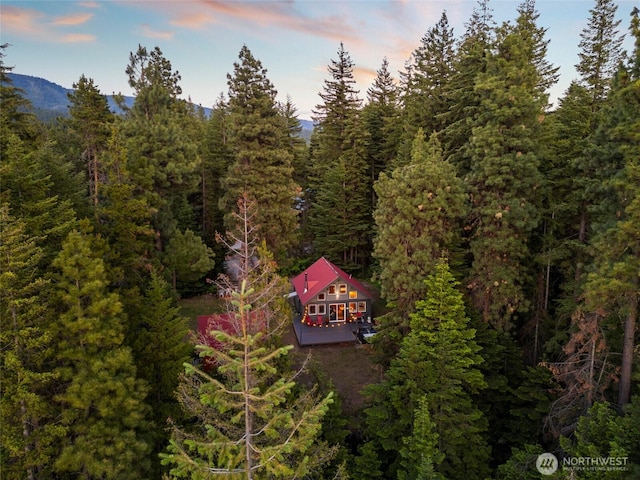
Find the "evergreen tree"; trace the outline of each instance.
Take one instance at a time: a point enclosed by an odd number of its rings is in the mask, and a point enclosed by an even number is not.
[[[548,61],[547,56],[549,40],[545,38],[547,29],[538,26],[537,22],[540,16],[535,6],[535,0],[523,0],[518,6],[517,10],[518,14],[514,28],[515,33],[520,35],[527,43],[525,47],[526,54],[530,64],[534,65],[537,75],[535,89],[540,100],[545,103],[544,108],[548,99],[549,89],[557,82],[559,77],[558,73],[559,67],[555,67]]]
[[[279,371],[278,363],[291,348],[273,343],[272,332],[289,319],[289,314],[281,310],[284,283],[275,273],[275,264],[266,252],[256,244],[252,206],[245,197],[239,203],[238,217],[245,221],[240,230],[241,246],[238,250],[240,269],[239,287],[233,294],[226,313],[233,331],[218,330],[207,333],[218,341],[218,347],[198,346],[202,356],[209,357],[217,367],[210,374],[191,364],[185,364],[186,374],[181,381],[179,399],[183,407],[196,421],[191,428],[174,428],[168,454],[163,455],[163,463],[171,467],[170,474],[177,478],[209,478],[220,474],[230,478],[292,478],[307,475],[313,467],[312,448],[321,428],[321,421],[331,401],[331,394],[318,402],[311,394],[293,394],[295,383],[290,376]]]
[[[164,110],[175,108],[180,102],[177,97],[183,92],[179,84],[181,77],[178,71],[173,71],[171,62],[165,58],[160,48],[156,46],[151,51],[139,44],[136,53],[130,52],[128,65],[125,71],[130,87],[134,89],[136,100],[132,109],[135,116],[143,117],[150,121],[155,115],[162,114]]]
[[[618,7],[613,0],[596,0],[593,8],[589,10],[590,16],[588,24],[582,31],[580,35],[581,40],[579,44],[580,52],[578,53],[580,60],[576,68],[581,77],[581,82],[590,92],[592,108],[596,109],[598,104],[605,100],[621,56],[621,48],[623,39],[617,29],[621,21],[614,18]]]
[[[605,149],[610,152],[608,165],[623,164],[610,182],[616,194],[613,198],[615,206],[615,221],[610,221],[608,228],[602,228],[593,243],[594,269],[587,278],[585,293],[591,309],[598,311],[606,311],[608,315],[624,318],[622,360],[618,402],[621,407],[630,401],[632,370],[634,359],[635,339],[637,331],[638,301],[640,290],[638,274],[640,267],[640,165],[638,159],[640,155],[640,76],[633,76],[639,69],[634,63],[640,56],[636,50],[630,66],[619,70],[608,107],[602,110],[606,114],[601,127],[605,132]],[[632,23],[632,31],[636,39],[636,49],[640,49],[640,30],[638,26],[638,10],[635,8]]]
[[[189,360],[194,348],[188,340],[190,333],[188,319],[180,315],[179,309],[172,298],[169,285],[158,273],[152,273],[137,313],[144,321],[130,334],[132,349],[135,356],[138,377],[145,381],[149,388],[147,402],[151,408],[150,425],[147,431],[151,433],[151,442],[153,446],[150,457],[156,476],[160,468],[159,453],[164,450],[169,440],[168,424],[169,418],[176,422],[182,418],[182,412],[176,398],[179,377],[183,369],[183,364]]]
[[[453,62],[453,70],[450,81],[443,85],[445,94],[449,99],[449,111],[439,112],[443,118],[441,123],[445,126],[441,139],[446,158],[458,169],[458,173],[463,179],[467,174],[470,168],[470,157],[466,147],[469,139],[472,135],[473,119],[477,116],[481,101],[474,89],[477,75],[486,72],[489,53],[494,43],[494,23],[488,0],[479,0],[469,20],[466,24],[466,30],[458,44]]]
[[[344,134],[344,143],[350,143],[350,147],[344,150],[340,157],[332,163],[322,177],[322,183],[316,194],[313,208],[311,224],[315,233],[314,245],[315,249],[347,271],[353,272],[361,269],[367,263],[371,234],[371,206],[366,186],[368,167],[366,163],[366,135],[359,115],[354,115]]]
[[[540,97],[538,90],[540,76],[531,58],[531,41],[512,26],[505,24],[499,31],[498,46],[489,63],[487,72],[478,76],[475,91],[482,103],[468,147],[472,163],[468,178],[472,197],[471,223],[475,226],[470,243],[473,260],[468,283],[474,306],[481,312],[483,320],[499,330],[509,331],[518,312],[526,312],[529,307],[525,292],[529,278],[526,261],[530,255],[528,242],[532,231],[538,224],[540,213],[539,191],[543,181],[538,169],[539,160],[536,141],[539,130],[539,118],[546,106],[546,100]]]
[[[214,249],[217,257],[223,256],[224,252],[216,248],[215,236],[216,232],[224,231],[224,213],[220,208],[220,199],[223,195],[222,186],[222,181],[229,167],[233,161],[233,155],[229,141],[229,113],[227,103],[223,95],[219,95],[213,108],[206,126],[206,139],[202,156],[201,205],[201,228],[203,239],[207,245]]]
[[[157,46],[149,53],[145,47],[140,46],[135,54],[130,53],[130,63],[126,70],[130,85],[135,91],[136,99],[132,108],[127,111],[127,116],[122,125],[122,133],[126,139],[127,165],[131,180],[144,195],[147,201],[156,211],[153,217],[153,222],[156,232],[157,248],[160,252],[179,226],[180,207],[187,203],[186,197],[195,192],[199,183],[200,163],[197,142],[188,136],[192,114],[184,101],[177,98],[181,91],[179,84],[180,74],[172,70],[171,64]]]
[[[563,436],[560,443],[563,449],[569,456],[594,459],[612,457],[622,460],[626,459],[625,465],[620,465],[620,468],[604,469],[592,468],[570,469],[569,475],[578,474],[580,479],[591,480],[606,480],[635,478],[640,470],[633,460],[637,459],[637,454],[640,444],[636,434],[640,425],[640,418],[637,412],[637,401],[623,418],[610,406],[604,402],[595,403],[585,416],[581,417],[572,440]]]
[[[82,75],[77,83],[73,84],[74,92],[67,94],[71,103],[69,110],[70,118],[66,121],[77,140],[79,148],[79,157],[85,167],[87,182],[89,186],[89,195],[94,205],[98,205],[99,197],[99,185],[105,181],[102,167],[99,160],[102,152],[106,149],[107,143],[111,130],[109,125],[113,120],[113,115],[109,108],[106,96],[102,95],[93,80]]]
[[[324,81],[324,91],[319,94],[324,103],[316,106],[315,114],[316,130],[312,143],[312,182],[308,197],[310,208],[310,222],[315,250],[348,271],[360,270],[367,265],[370,248],[372,226],[369,173],[367,158],[367,133],[360,110],[361,102],[354,87],[353,63],[342,43],[338,52],[338,60],[332,60],[328,68],[331,78]]]
[[[37,125],[35,121],[35,116],[30,112],[31,108],[31,104],[24,96],[24,92],[20,89],[14,86],[8,74],[13,70],[13,67],[8,67],[5,63],[4,58],[6,55],[5,50],[9,47],[9,43],[0,44],[0,134],[0,151],[4,152],[7,146],[8,133],[11,132],[17,135],[21,141],[29,143],[37,136]]]
[[[178,280],[185,282],[192,282],[196,281],[213,268],[214,264],[213,257],[213,251],[203,243],[201,239],[194,234],[191,230],[187,230],[183,233],[178,231],[172,238],[167,246],[163,259],[164,263],[169,269],[171,273],[173,290],[176,290]]]
[[[243,193],[247,191],[258,204],[257,223],[268,248],[275,253],[277,260],[284,261],[288,250],[295,245],[297,233],[297,213],[294,207],[294,200],[299,191],[293,180],[292,155],[287,145],[288,127],[278,110],[275,100],[276,91],[260,61],[253,56],[247,47],[243,46],[239,54],[239,62],[234,63],[234,73],[227,75],[229,90],[230,133],[234,159],[224,179],[223,185],[225,192],[221,200],[221,207],[226,212],[225,223],[227,229],[234,229],[232,210]]]
[[[0,209],[0,320],[0,410],[2,427],[0,437],[3,479],[33,479],[50,477],[52,460],[57,453],[56,444],[64,433],[56,424],[56,412],[51,407],[50,391],[57,377],[48,369],[47,363],[50,359],[52,339],[47,326],[52,320],[52,313],[45,299],[48,282],[38,275],[38,268],[42,255],[42,250],[37,244],[38,239],[25,235],[25,223],[10,216],[8,206],[4,203]]]
[[[574,177],[574,202],[579,203],[577,237],[578,247],[586,246],[593,232],[593,223],[597,221],[598,214],[594,211],[609,192],[603,191],[602,185],[607,183],[614,173],[596,145],[597,141],[594,137],[600,117],[599,113],[603,106],[612,83],[614,74],[622,55],[621,47],[622,39],[617,30],[620,22],[615,20],[617,5],[611,0],[596,0],[596,6],[589,11],[591,15],[588,24],[581,33],[580,50],[579,54],[580,62],[575,66],[580,76],[580,84],[586,88],[590,98],[588,103],[590,110],[589,125],[591,132],[584,152],[574,160],[575,172]],[[575,278],[579,287],[582,280],[582,275],[590,260],[583,247],[577,250]]]
[[[508,461],[498,467],[496,474],[496,480],[536,480],[540,479],[540,473],[536,467],[536,462],[538,457],[545,452],[542,446],[535,444],[528,444],[521,448],[514,448],[511,456]],[[545,477],[550,479],[561,478],[562,473],[558,473]]]
[[[55,460],[55,470],[61,474],[74,474],[89,478],[139,478],[147,473],[149,446],[142,438],[142,433],[146,428],[144,398],[147,390],[141,381],[136,379],[136,371],[130,350],[123,346],[123,329],[122,306],[117,295],[108,291],[104,263],[93,250],[90,238],[74,230],[64,242],[62,250],[52,264],[59,272],[56,278],[56,292],[62,311],[53,332],[57,348],[55,352],[56,373],[61,380],[61,389],[55,400],[61,409],[60,423],[66,428],[66,437],[62,444],[60,456]]]
[[[615,376],[608,361],[608,353],[615,348],[615,339],[618,334],[622,337],[622,357],[619,381],[618,403],[621,407],[629,401],[631,391],[638,302],[637,250],[638,186],[638,93],[637,81],[628,73],[636,70],[632,60],[631,64],[619,70],[606,103],[599,105],[597,114],[598,128],[589,138],[590,146],[583,156],[584,161],[593,167],[602,181],[602,185],[595,185],[594,179],[583,177],[585,188],[581,193],[579,242],[586,241],[587,213],[591,213],[590,231],[593,236],[591,247],[585,253],[593,257],[592,268],[580,290],[586,302],[577,307],[575,317],[579,320],[565,347],[568,357],[550,367],[562,386],[562,395],[550,413],[549,420],[565,435],[574,430],[581,416],[596,402],[607,398],[607,389]],[[594,203],[586,194],[590,185],[590,192],[611,190],[615,193],[599,199],[596,208],[587,206]],[[637,37],[637,10],[632,23],[632,32]],[[576,279],[580,279],[581,268],[576,270]],[[586,254],[578,257],[582,262]],[[618,325],[624,325],[621,333]]]
[[[155,263],[152,257],[156,235],[152,225],[154,208],[149,204],[148,199],[139,189],[131,177],[125,139],[120,130],[114,127],[102,159],[104,167],[106,182],[102,188],[101,201],[96,210],[95,230],[111,245],[108,266],[113,282],[123,288],[133,288],[144,284],[147,273]]]
[[[287,135],[287,144],[289,151],[292,156],[293,177],[296,183],[303,191],[308,182],[308,167],[307,158],[308,152],[305,140],[302,136],[302,125],[298,117],[297,109],[290,96],[287,95],[285,102],[278,104],[280,114],[286,122],[288,134]]]
[[[559,103],[559,108],[551,115],[552,137],[550,142],[550,161],[545,165],[544,173],[547,180],[547,212],[545,220],[548,234],[544,242],[549,268],[553,267],[557,277],[556,283],[561,283],[563,292],[557,292],[563,297],[559,304],[556,312],[557,318],[569,318],[575,308],[575,302],[579,294],[578,275],[582,267],[576,264],[576,258],[581,263],[585,246],[574,237],[580,229],[581,203],[575,199],[582,196],[581,189],[577,186],[578,166],[581,158],[585,155],[591,131],[591,109],[589,105],[589,91],[576,82],[572,82]]]
[[[396,308],[400,316],[405,317],[413,311],[416,301],[424,297],[426,286],[423,280],[431,273],[442,255],[453,255],[460,247],[462,222],[467,212],[466,195],[461,181],[456,175],[454,168],[442,158],[442,152],[436,136],[432,135],[428,143],[424,140],[423,131],[419,130],[414,140],[411,164],[396,169],[390,176],[383,173],[375,186],[379,199],[374,215],[377,227],[373,254],[380,264],[381,295]]]
[[[414,412],[413,430],[412,435],[403,439],[404,446],[400,453],[402,458],[401,467],[398,473],[398,480],[441,480],[445,478],[435,471],[436,466],[440,464],[445,457],[438,449],[439,437],[435,430],[435,425],[430,418],[429,408],[425,397],[419,401],[418,406]]]
[[[393,166],[402,166],[410,161],[413,140],[418,129],[422,128],[428,137],[431,133],[441,131],[444,126],[441,115],[448,111],[450,106],[450,97],[444,94],[453,74],[453,66],[455,51],[455,40],[452,29],[449,25],[447,13],[443,11],[438,23],[423,36],[419,46],[413,53],[405,78],[404,92],[402,97],[403,109],[403,132],[397,158]]]
[[[366,411],[368,431],[382,449],[380,453],[388,458],[389,474],[393,476],[401,459],[395,452],[401,451],[403,438],[411,434],[414,414],[423,400],[427,404],[433,426],[430,435],[437,434],[439,438],[437,448],[445,457],[434,469],[446,478],[484,478],[488,473],[489,450],[483,438],[488,425],[481,412],[473,403],[471,395],[487,386],[478,367],[482,360],[479,354],[479,348],[474,339],[475,331],[469,328],[462,294],[456,289],[457,284],[444,258],[436,265],[435,273],[426,278],[427,288],[426,299],[417,302],[416,311],[411,316],[411,329],[404,339],[399,354],[392,362],[382,383],[367,387],[368,394],[375,404]],[[432,460],[437,460],[437,454],[433,454]]]
[[[21,140],[18,134],[11,132],[3,138],[6,142],[2,155],[2,164],[0,164],[0,175],[2,179],[2,189],[0,196],[8,205],[13,216],[24,221],[25,234],[30,237],[47,239],[41,245],[43,252],[39,268],[46,269],[60,247],[61,243],[75,222],[75,213],[69,200],[55,195],[55,190],[64,190],[64,185],[54,185],[51,173],[60,160],[48,144],[31,143]],[[73,179],[65,179],[70,183]]]
[[[399,96],[399,88],[389,71],[389,64],[387,58],[385,57],[372,85],[367,91],[368,102],[363,111],[363,117],[368,133],[369,140],[367,149],[368,153],[370,170],[370,180],[371,184],[375,183],[380,173],[386,170],[391,164],[396,154],[401,132]],[[375,206],[375,191],[372,200],[372,206]]]
[[[359,111],[362,102],[358,95],[358,91],[354,89],[355,81],[353,74],[354,63],[341,42],[338,52],[338,60],[332,60],[327,68],[330,78],[324,80],[324,90],[318,94],[323,102],[315,107],[313,118],[316,124],[317,140],[318,144],[313,158],[315,171],[315,175],[327,168],[342,154],[345,148],[344,139],[354,114]]]

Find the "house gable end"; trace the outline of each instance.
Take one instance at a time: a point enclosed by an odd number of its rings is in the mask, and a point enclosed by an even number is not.
[[[366,288],[358,281],[322,256],[321,258],[297,276],[293,278],[292,283],[302,305],[306,305],[315,298],[332,284],[346,283],[351,290],[357,290],[360,294],[368,298],[373,298]]]

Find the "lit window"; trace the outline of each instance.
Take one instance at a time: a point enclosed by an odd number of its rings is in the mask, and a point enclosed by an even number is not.
[[[346,294],[347,292],[347,285],[345,284],[340,284],[339,287],[339,293],[342,294]]]
[[[355,290],[350,290],[349,293],[349,298],[352,299],[356,299],[357,297],[357,291]]]
[[[336,285],[333,285],[333,284],[328,287],[328,293],[331,294],[335,294],[336,292]]]
[[[349,302],[349,309],[350,313],[354,313],[357,312],[357,304],[355,302],[351,302],[350,304]]]
[[[358,305],[358,311],[361,312],[366,312],[366,302],[359,302]]]

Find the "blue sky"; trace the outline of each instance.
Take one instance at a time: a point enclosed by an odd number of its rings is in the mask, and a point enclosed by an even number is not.
[[[102,93],[132,94],[124,72],[130,55],[140,44],[150,49],[158,46],[182,77],[183,96],[206,107],[212,106],[219,95],[227,92],[226,75],[231,71],[242,46],[246,45],[266,69],[282,100],[289,94],[301,118],[310,119],[312,108],[319,103],[324,80],[328,78],[327,67],[342,42],[354,62],[357,86],[363,99],[385,55],[395,78],[423,36],[439,19],[445,9],[455,35],[460,37],[475,5],[476,0],[350,0],[226,1],[204,0],[18,1],[0,0],[0,43],[10,43],[4,61],[18,73],[42,77],[68,88],[84,74],[95,81]],[[580,32],[586,25],[595,0],[538,0],[539,25],[548,29],[549,61],[560,68],[561,80],[550,93],[554,102],[577,76],[575,70]],[[498,23],[515,19],[518,0],[491,0],[489,4]],[[622,20],[619,32],[627,34],[630,13],[637,0],[618,0],[618,18]],[[632,49],[628,38],[624,47]]]

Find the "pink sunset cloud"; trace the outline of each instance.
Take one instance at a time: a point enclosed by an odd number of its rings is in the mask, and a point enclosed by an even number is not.
[[[40,36],[42,33],[42,20],[46,17],[43,13],[37,10],[20,8],[12,5],[3,6],[2,14],[0,20],[3,30],[7,32],[30,36]]]
[[[96,41],[96,35],[77,33],[79,34],[65,34],[60,37],[59,41],[65,43],[90,43]]]
[[[72,26],[81,25],[87,22],[93,17],[93,13],[81,13],[79,14],[75,14],[57,17],[52,21],[53,25],[64,26]]]
[[[13,34],[56,43],[71,43],[92,42],[96,40],[96,36],[91,34],[73,33],[68,33],[60,32],[58,28],[81,25],[90,20],[94,14],[74,14],[56,17],[51,19],[43,12],[33,9],[22,8],[10,5],[3,7],[2,14],[0,18],[2,30]]]
[[[153,28],[147,24],[142,24],[141,27],[143,35],[148,38],[155,39],[169,40],[173,38],[176,33],[172,31],[162,30],[158,30]]]
[[[173,19],[168,22],[172,25],[177,27],[198,30],[205,28],[208,25],[216,23],[215,17],[205,13],[199,13],[195,12],[181,15]]]
[[[357,29],[345,21],[345,16],[338,13],[312,18],[296,10],[294,2],[235,2],[212,0],[200,0],[192,2],[152,2],[145,4],[145,8],[153,8],[166,14],[169,18],[169,24],[178,27],[199,30],[209,24],[219,24],[251,29],[255,34],[255,27],[265,28],[276,27],[286,31],[292,31],[329,39],[337,42],[344,41],[350,44],[365,43],[358,34]]]

